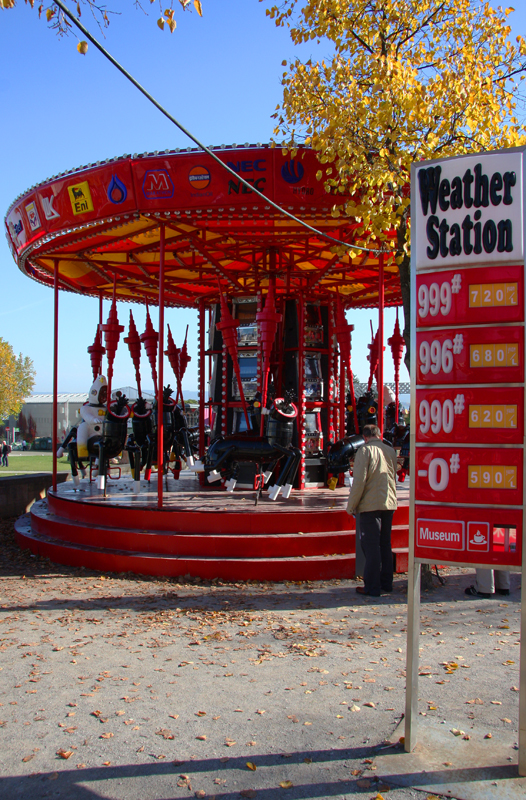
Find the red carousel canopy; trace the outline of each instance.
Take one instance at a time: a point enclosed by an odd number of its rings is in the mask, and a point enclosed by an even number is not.
[[[346,307],[376,307],[378,303],[378,255],[367,253],[337,254],[335,245],[283,215],[251,191],[204,152],[190,149],[121,157],[69,171],[32,188],[13,203],[5,218],[8,240],[20,270],[39,282],[52,286],[56,269],[61,289],[98,297],[111,298],[115,281],[117,300],[157,304],[161,230],[165,230],[165,306],[195,307],[201,299],[207,304],[218,302],[220,291],[231,295],[248,296],[267,286],[270,275],[274,276],[277,294],[303,295],[308,300],[341,296]],[[347,217],[333,218],[330,210],[336,198],[326,193],[316,174],[324,169],[311,149],[299,148],[295,156],[269,146],[247,145],[213,149],[217,157],[262,193],[306,223],[340,241],[365,245],[364,233],[359,224]],[[384,264],[385,306],[402,304],[397,266],[390,260]]]

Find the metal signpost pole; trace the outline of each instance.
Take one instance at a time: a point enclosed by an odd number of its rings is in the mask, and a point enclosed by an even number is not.
[[[468,566],[478,569],[505,570],[522,567],[525,587],[526,573],[523,557],[524,506],[526,473],[525,432],[525,317],[524,211],[526,207],[523,161],[526,147],[414,163],[411,181],[412,234],[411,291],[413,312],[411,322],[411,477],[405,750],[413,750],[417,739],[420,576],[422,563]],[[521,638],[519,774],[526,775],[526,680],[521,679],[526,669],[526,646]],[[526,600],[523,592],[521,626],[526,631]]]

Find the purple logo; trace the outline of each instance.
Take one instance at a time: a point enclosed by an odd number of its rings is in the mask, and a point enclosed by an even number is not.
[[[304,173],[304,167],[299,161],[291,160],[282,165],[281,172],[282,176],[285,181],[290,184],[295,184],[302,180]]]
[[[142,188],[144,194],[146,198],[150,199],[169,198],[173,197],[174,191],[174,185],[168,172],[164,169],[158,170],[150,170],[145,175]]]
[[[112,178],[107,190],[107,194],[108,198],[111,202],[115,204],[119,204],[125,201],[127,197],[127,191],[125,185],[121,182],[117,176],[113,174]]]

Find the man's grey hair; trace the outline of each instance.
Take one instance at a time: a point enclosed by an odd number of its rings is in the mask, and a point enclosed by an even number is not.
[[[372,424],[364,426],[363,430],[363,434],[364,438],[381,438],[381,433],[379,427],[375,425]]]

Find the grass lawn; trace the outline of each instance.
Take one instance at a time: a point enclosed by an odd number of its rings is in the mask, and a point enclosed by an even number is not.
[[[52,472],[52,452],[34,453],[27,453],[11,452],[9,455],[9,468],[0,467],[0,477],[4,474],[22,474],[36,472]],[[70,471],[69,463],[66,458],[58,459],[58,471]]]

